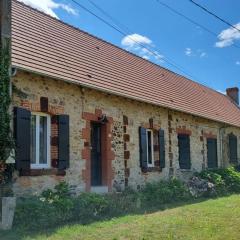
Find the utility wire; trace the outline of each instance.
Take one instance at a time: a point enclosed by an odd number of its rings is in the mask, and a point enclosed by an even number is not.
[[[212,31],[204,26],[198,23],[185,15],[176,10],[168,5],[158,0],[156,0],[157,3],[163,6],[176,14],[182,17],[191,23],[198,26],[199,27],[200,27],[211,34],[215,36],[217,36],[217,34]]]
[[[102,8],[100,7],[95,3],[93,2],[95,1],[90,0],[86,0],[89,2],[97,9],[103,14],[109,18],[112,22],[124,29],[125,29],[126,32],[132,32],[129,28],[121,23],[115,18],[114,18],[109,14]]]
[[[192,19],[178,11],[167,4],[162,2],[158,0],[156,0],[157,3],[168,9],[174,13],[182,17],[191,23],[201,28],[206,31],[212,35],[216,37],[218,37],[218,34],[214,32],[208,28]],[[230,46],[233,46],[237,48],[240,48],[237,44],[233,43],[234,44]]]
[[[129,36],[128,35],[130,34],[118,28],[104,19],[93,12],[78,2],[74,0],[71,1],[87,12],[92,15],[96,17],[96,18],[104,23],[115,30],[125,37],[128,36],[130,40],[131,40],[143,48],[147,49],[151,54],[157,57],[159,57],[159,54],[154,51],[153,51],[147,46],[146,46],[139,42]],[[174,63],[171,63],[174,61],[166,57],[164,57],[164,60],[170,65],[174,67],[191,78],[196,78],[181,68],[183,67],[178,66]],[[108,14],[112,19],[113,22],[113,17],[112,17]],[[98,7],[99,9],[101,8],[99,7]],[[103,9],[102,11],[104,11]],[[116,26],[116,23],[115,24]]]
[[[240,29],[236,27],[235,26],[224,19],[220,17],[214,13],[209,10],[205,7],[192,0],[189,0],[189,1],[198,7],[214,17],[221,21],[227,25],[231,27],[240,32]]]
[[[149,52],[158,57],[159,55],[158,53],[150,51],[149,48],[149,46],[147,46],[139,42],[134,39],[132,39],[129,35],[134,32],[128,28],[128,27],[121,23],[116,19],[114,18],[103,9],[100,7],[95,3],[91,0],[86,0],[89,2],[97,9],[103,14],[107,17],[117,26],[123,29],[124,29],[125,32],[131,40],[139,44],[143,47],[147,49]],[[171,64],[174,63],[173,67],[174,66],[175,67],[187,75],[196,79],[195,77],[189,74],[181,69],[182,67],[175,62],[171,59],[170,59],[165,56],[164,57],[165,61],[167,59],[169,61],[166,61],[168,64],[173,65]],[[156,50],[159,52],[163,52],[162,51],[155,47],[155,49],[153,49],[153,51]],[[168,62],[173,62],[171,63]]]

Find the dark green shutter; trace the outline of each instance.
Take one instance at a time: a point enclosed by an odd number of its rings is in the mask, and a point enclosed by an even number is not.
[[[147,132],[145,128],[141,127],[139,129],[140,146],[140,165],[143,170],[147,169]]]
[[[237,150],[237,137],[235,135],[231,134],[229,136],[229,151],[230,163],[236,164],[238,163]]]
[[[30,138],[31,124],[31,112],[25,109],[17,107],[15,107],[14,110],[14,132],[16,147],[16,169],[20,171],[23,171],[30,170],[30,148],[31,142]]]
[[[58,115],[58,168],[61,170],[68,168],[69,168],[69,160],[70,156],[69,145],[69,116],[67,115]]]
[[[181,169],[190,169],[191,167],[190,150],[190,139],[189,135],[183,134],[179,134],[178,137],[179,156],[179,165]]]
[[[208,164],[208,168],[216,168],[218,167],[217,150],[217,139],[209,138],[207,140],[207,154]]]
[[[164,135],[164,131],[165,130],[161,129],[159,131],[159,146],[160,162],[160,166],[161,168],[165,168],[165,142]]]

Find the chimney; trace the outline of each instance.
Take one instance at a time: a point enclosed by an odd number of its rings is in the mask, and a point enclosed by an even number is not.
[[[238,106],[239,104],[239,91],[238,87],[234,87],[232,88],[227,88],[226,91],[227,96],[231,98]]]

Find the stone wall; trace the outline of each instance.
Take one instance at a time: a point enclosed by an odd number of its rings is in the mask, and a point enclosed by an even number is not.
[[[218,156],[219,166],[227,166],[229,161],[228,158],[228,141],[227,135],[232,132],[238,137],[238,144],[240,144],[240,129],[232,127],[227,127],[223,124],[167,109],[99,92],[68,83],[47,78],[24,72],[19,71],[13,80],[14,88],[13,94],[14,94],[13,100],[14,106],[21,106],[29,109],[32,111],[39,111],[40,97],[47,97],[49,101],[50,114],[64,113],[70,115],[70,167],[66,172],[66,176],[58,176],[53,174],[41,176],[23,176],[19,177],[17,172],[15,173],[13,189],[17,196],[27,193],[38,193],[47,188],[53,188],[59,181],[64,180],[70,184],[74,192],[78,193],[82,191],[89,190],[89,174],[88,170],[89,152],[89,119],[95,118],[100,114],[105,114],[111,120],[107,132],[110,143],[106,152],[107,160],[112,173],[108,173],[108,181],[113,189],[119,191],[128,186],[135,188],[139,188],[147,182],[156,181],[162,179],[166,179],[171,176],[178,176],[179,178],[186,179],[195,171],[200,171],[207,167],[207,155],[206,142],[208,137],[216,137],[218,141]],[[163,128],[165,132],[166,168],[145,173],[141,171],[139,160],[139,126],[149,127],[150,119],[156,129]],[[178,160],[178,141],[177,137],[178,133],[186,133],[190,135],[191,154],[192,170],[180,170]]]

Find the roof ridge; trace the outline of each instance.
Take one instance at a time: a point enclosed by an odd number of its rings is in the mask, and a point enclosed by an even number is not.
[[[78,31],[97,39],[105,43],[109,44],[114,47],[119,49],[122,51],[132,55],[142,60],[143,61],[145,61],[150,64],[161,69],[164,69],[169,72],[173,74],[184,78],[189,81],[193,82],[195,84],[206,88],[216,93],[220,94],[230,100],[226,95],[212,88],[201,83],[197,82],[193,80],[188,77],[182,75],[171,70],[166,67],[164,67],[153,62],[143,58],[134,53],[120,47],[110,42],[92,34],[85,31],[64,21],[56,18],[48,14],[24,3],[19,1],[20,0],[11,0],[15,2],[17,2],[16,3],[28,8],[54,20],[71,28]]]

